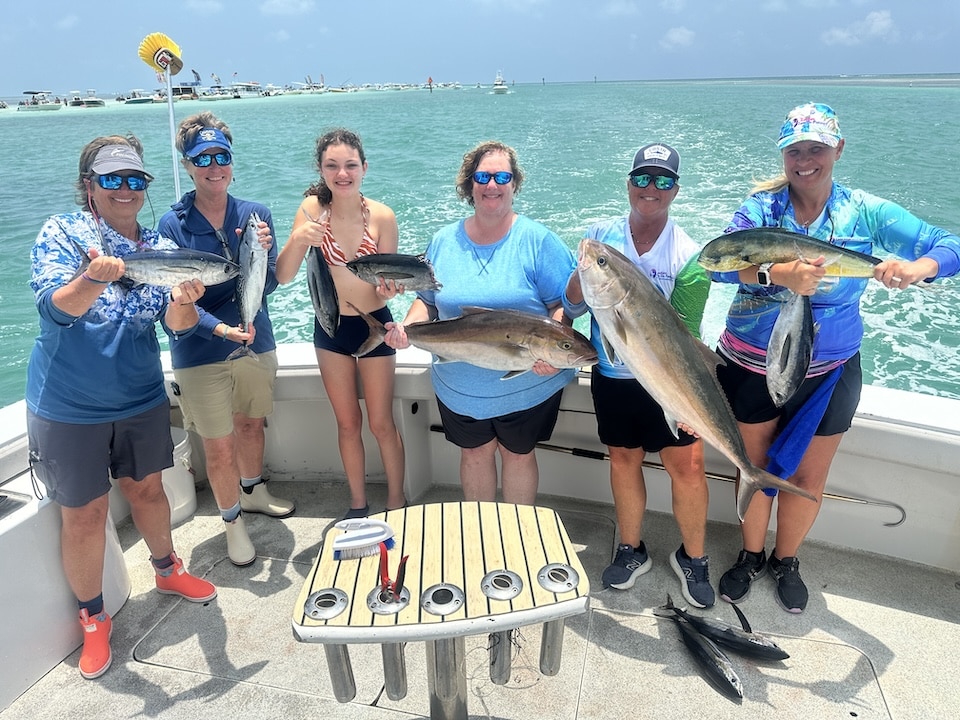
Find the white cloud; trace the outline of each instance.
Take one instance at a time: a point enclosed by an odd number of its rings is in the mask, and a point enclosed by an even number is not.
[[[640,10],[638,3],[633,0],[611,0],[603,4],[602,11],[603,15],[615,17],[634,16],[639,14]]]
[[[222,3],[218,0],[188,0],[186,6],[189,10],[198,15],[212,16],[221,13],[224,8]]]
[[[673,14],[680,14],[686,9],[686,0],[660,0],[659,4],[662,9]]]
[[[292,16],[301,15],[312,11],[315,5],[314,0],[267,0],[260,5],[261,12],[266,15],[288,15]]]
[[[660,45],[666,49],[671,50],[683,47],[689,47],[693,43],[695,36],[694,32],[685,27],[676,27],[668,30],[660,41]]]
[[[876,39],[891,41],[899,40],[899,32],[889,10],[870,12],[863,20],[859,20],[846,27],[829,29],[821,35],[822,41],[828,45],[840,45],[855,46]]]

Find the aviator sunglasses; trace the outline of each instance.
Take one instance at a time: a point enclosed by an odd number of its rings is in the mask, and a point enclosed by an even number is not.
[[[497,185],[504,185],[510,183],[513,177],[513,173],[506,171],[492,172],[482,171],[476,171],[473,175],[473,180],[480,185],[487,185],[492,178]]]
[[[634,187],[641,188],[646,188],[652,181],[657,189],[663,191],[671,190],[676,184],[677,180],[673,177],[662,175],[655,175],[646,173],[642,174],[629,176],[629,181]]]
[[[137,175],[123,176],[115,174],[108,174],[106,175],[97,175],[96,179],[101,188],[109,190],[120,190],[125,180],[129,189],[133,191],[144,191],[148,184],[146,178]]]
[[[229,166],[232,162],[232,155],[228,152],[220,152],[213,154],[201,154],[189,159],[197,167],[209,167],[214,160],[220,166]]]

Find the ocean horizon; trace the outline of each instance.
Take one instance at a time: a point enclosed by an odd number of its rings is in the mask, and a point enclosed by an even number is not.
[[[206,108],[228,122],[235,136],[235,196],[262,201],[273,213],[279,246],[286,242],[303,190],[315,180],[314,139],[332,126],[346,126],[361,134],[369,165],[363,193],[392,206],[398,217],[402,252],[420,252],[439,227],[468,215],[469,207],[455,196],[454,181],[463,153],[482,140],[496,138],[515,147],[527,175],[515,209],[551,227],[573,249],[593,221],[627,213],[625,178],[635,148],[658,139],[673,145],[682,153],[681,189],[671,215],[701,246],[721,233],[754,181],[777,174],[780,166],[774,138],[785,114],[793,106],[813,99],[836,108],[847,145],[835,169],[836,180],[898,203],[925,220],[956,233],[960,230],[960,179],[958,173],[960,74],[682,80],[516,83],[505,96],[476,88],[287,95],[227,101],[178,101],[174,106],[175,121]],[[175,199],[167,104],[127,105],[109,99],[105,108],[64,108],[58,112],[24,113],[10,107],[0,111],[0,148],[7,163],[0,181],[0,221],[7,251],[0,258],[0,300],[4,309],[0,332],[0,407],[22,399],[27,361],[37,332],[37,317],[29,281],[29,252],[39,228],[49,215],[76,210],[73,189],[81,147],[98,135],[133,132],[145,143],[147,168],[155,177],[140,222],[152,228]],[[862,353],[865,383],[960,399],[960,284],[948,279],[940,290],[894,292],[872,282],[862,300],[866,329]],[[312,335],[312,308],[302,273],[271,296],[270,307],[278,342],[310,342]],[[719,334],[733,288],[714,285],[708,305],[704,340],[712,345]],[[402,316],[412,299],[409,293],[390,302],[395,315]],[[193,187],[185,172],[178,171],[182,193]]]

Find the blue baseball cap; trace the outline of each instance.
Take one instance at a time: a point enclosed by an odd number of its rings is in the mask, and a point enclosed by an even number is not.
[[[231,144],[223,132],[216,128],[203,128],[197,134],[191,146],[185,150],[184,155],[188,158],[193,158],[201,154],[210,149],[219,149],[231,151]]]
[[[812,141],[822,143],[834,148],[838,146],[842,137],[836,113],[830,106],[820,103],[808,103],[795,108],[788,113],[781,129],[778,141],[778,149],[782,150],[794,143],[804,141]]]

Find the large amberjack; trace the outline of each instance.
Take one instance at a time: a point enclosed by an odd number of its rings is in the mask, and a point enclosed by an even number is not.
[[[610,357],[617,356],[663,409],[667,423],[676,435],[678,422],[690,427],[740,469],[740,481],[737,496],[737,513],[742,520],[754,493],[761,488],[773,487],[817,501],[809,493],[755,466],[750,462],[734,416],[716,376],[716,366],[723,362],[719,356],[691,335],[672,306],[653,284],[623,255],[608,245],[585,238],[579,245],[578,270],[584,297],[602,332],[604,347]]]

